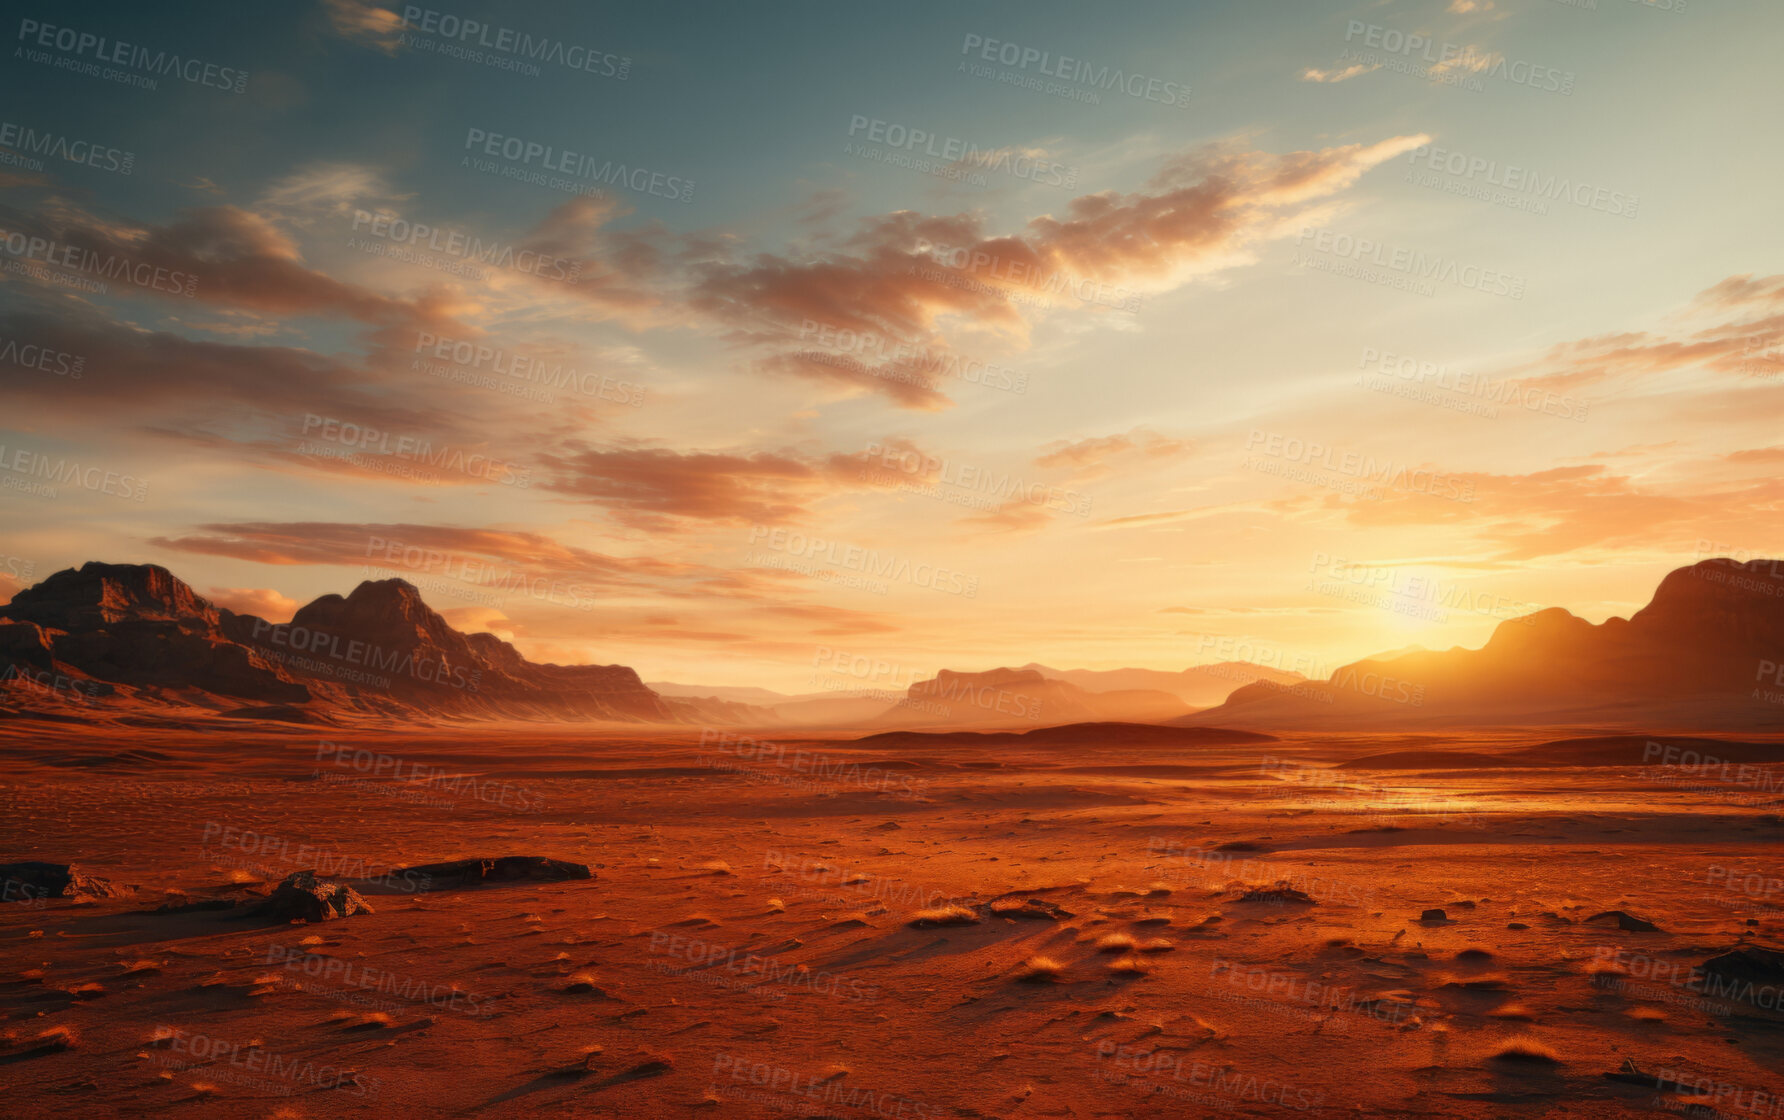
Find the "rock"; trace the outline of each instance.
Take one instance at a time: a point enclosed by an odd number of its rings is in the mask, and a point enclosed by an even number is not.
[[[1659,927],[1647,920],[1620,910],[1600,912],[1586,919],[1584,924],[1610,924],[1613,920],[1620,930],[1635,932],[1660,932]]]
[[[431,889],[469,886],[485,883],[518,882],[528,881],[539,882],[591,879],[595,877],[587,865],[534,856],[507,856],[464,859],[394,870],[391,877],[408,881],[423,877]]]
[[[1314,905],[1314,899],[1306,893],[1288,886],[1286,882],[1280,882],[1272,886],[1266,887],[1246,888],[1236,899],[1240,902],[1260,902],[1275,905]]]
[[[1510,922],[1506,928],[1510,930],[1526,930],[1530,928],[1526,923],[1518,922]]]
[[[988,916],[1014,919],[1063,920],[1074,916],[1071,912],[1043,899],[1011,897],[994,900],[984,909]]]
[[[1748,946],[1708,959],[1702,966],[1704,973],[1741,980],[1775,983],[1784,982],[1784,952],[1756,946]]]
[[[1449,920],[1445,910],[1438,908],[1425,909],[1422,913],[1419,920],[1422,922],[1444,922]]]
[[[89,875],[77,865],[37,861],[23,861],[0,865],[0,900],[12,902],[52,898],[119,897],[129,894],[129,889],[113,885],[109,880]]]
[[[347,917],[359,913],[374,913],[373,908],[352,888],[343,883],[318,879],[313,870],[294,872],[280,883],[265,902],[256,908],[256,913],[290,921],[297,920],[318,922]]]
[[[1618,1071],[1603,1073],[1602,1078],[1620,1082],[1654,1088],[1663,1088],[1666,1082],[1664,1075],[1658,1076],[1642,1072],[1631,1058],[1625,1058],[1624,1064]]]

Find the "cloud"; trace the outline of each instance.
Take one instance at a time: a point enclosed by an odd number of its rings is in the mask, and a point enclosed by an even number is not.
[[[1306,68],[1301,75],[1301,81],[1319,83],[1338,83],[1380,69],[1380,63],[1357,63],[1339,70],[1324,70],[1316,68]]]
[[[212,587],[204,594],[214,603],[237,613],[257,616],[271,622],[288,622],[301,604],[297,601],[274,589]]]
[[[438,611],[449,625],[463,633],[488,632],[508,642],[514,641],[517,631],[517,625],[503,610],[491,607],[471,606],[442,608]]]
[[[1134,308],[1143,293],[1167,290],[1200,275],[1246,263],[1254,243],[1291,233],[1300,207],[1344,190],[1370,169],[1431,139],[1423,134],[1282,155],[1208,147],[1174,157],[1137,192],[1106,191],[1072,198],[1061,213],[1034,216],[1018,234],[995,234],[976,213],[936,217],[905,210],[863,221],[855,234],[828,252],[760,254],[747,261],[716,260],[699,266],[687,301],[692,308],[732,328],[741,342],[773,348],[782,357],[766,369],[822,378],[886,396],[903,407],[934,408],[935,394],[846,364],[784,359],[817,329],[909,347],[944,349],[943,326],[954,318],[1025,340],[1030,317],[1061,309]]]
[[[333,31],[342,37],[394,56],[400,48],[404,25],[402,18],[395,12],[375,5],[365,0],[323,0],[322,8]]]
[[[649,313],[666,303],[669,271],[679,251],[686,250],[659,226],[628,230],[611,229],[612,223],[630,213],[630,208],[613,196],[575,197],[554,208],[539,224],[520,239],[518,249],[566,261],[565,272],[574,274],[570,281],[549,281],[549,290],[571,296],[606,313],[642,327],[657,322]]]
[[[1069,467],[1077,478],[1103,477],[1111,473],[1115,462],[1130,455],[1149,462],[1188,455],[1194,451],[1194,442],[1189,440],[1168,438],[1142,425],[1124,433],[1071,441],[1057,441],[1047,446],[1043,453],[1034,460],[1041,467]]]
[[[404,201],[413,196],[395,191],[375,169],[363,165],[325,161],[308,164],[269,185],[257,204],[256,209],[314,215],[337,219],[350,216],[356,209]]]
[[[1472,489],[1473,501],[1447,501],[1428,494],[1383,490],[1379,501],[1343,503],[1342,508],[1351,524],[1362,527],[1451,525],[1496,549],[1492,560],[1522,562],[1589,549],[1649,549],[1668,541],[1682,541],[1724,533],[1765,518],[1784,494],[1763,449],[1760,453],[1733,452],[1716,461],[1759,467],[1760,478],[1720,481],[1701,469],[1696,478],[1657,480],[1638,475],[1615,473],[1602,463],[1566,465],[1523,474],[1459,473],[1452,477]]]
[[[474,435],[475,425],[444,410],[438,393],[415,404],[362,368],[300,348],[200,340],[165,331],[150,331],[109,321],[83,305],[35,303],[0,315],[0,336],[81,358],[80,379],[0,366],[0,403],[92,431],[143,430],[225,452],[235,460],[330,470],[319,458],[295,455],[306,414],[339,417],[383,431],[399,433],[443,433],[442,439]]]
[[[322,565],[390,567],[420,575],[472,571],[472,561],[487,561],[547,574],[574,574],[585,583],[613,589],[639,588],[655,580],[679,579],[712,573],[711,569],[648,557],[620,558],[566,545],[540,533],[407,523],[239,522],[205,524],[193,535],[152,538],[151,544],[176,551],[251,561],[271,565]]]
[[[1665,331],[1633,331],[1587,337],[1557,344],[1519,371],[1540,375],[1526,384],[1573,388],[1700,368],[1744,378],[1770,379],[1784,376],[1784,274],[1760,277],[1744,274],[1726,278],[1700,292],[1673,319],[1679,325]]]
[[[1038,529],[1053,521],[1053,514],[1041,505],[1027,502],[1008,502],[999,506],[996,510],[967,516],[960,519],[960,523],[993,532],[1024,532]]]
[[[589,499],[602,506],[621,524],[650,531],[672,531],[692,522],[738,526],[787,523],[810,514],[815,501],[845,491],[897,487],[900,475],[870,471],[868,452],[812,457],[789,451],[687,451],[641,447],[595,448],[586,445],[577,450],[540,456],[546,475],[543,488]],[[901,441],[888,441],[888,446],[907,446]]]
[[[113,294],[151,295],[167,301],[181,299],[285,315],[337,316],[377,326],[422,326],[448,334],[453,323],[439,297],[406,300],[345,283],[307,266],[296,243],[266,216],[230,205],[192,207],[166,226],[140,226],[107,221],[53,199],[33,214],[0,205],[0,224],[12,231],[44,237],[93,259]],[[132,283],[106,270],[114,268],[151,278],[151,283]],[[33,278],[32,284],[53,292],[60,289],[52,280]],[[154,279],[154,269],[162,270],[164,281]]]

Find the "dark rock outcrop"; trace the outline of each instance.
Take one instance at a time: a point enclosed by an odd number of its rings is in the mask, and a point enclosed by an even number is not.
[[[490,883],[539,882],[591,879],[595,876],[587,865],[536,856],[507,856],[464,859],[394,870],[390,878],[411,881],[419,878],[430,883],[431,889],[446,889]]]
[[[299,610],[288,624],[219,609],[161,566],[92,563],[53,574],[0,609],[0,678],[30,677],[0,698],[81,701],[118,692],[156,702],[179,699],[238,718],[302,722],[338,722],[334,717],[542,719],[594,719],[621,722],[759,722],[764,712],[738,704],[725,711],[657,695],[627,666],[533,664],[494,634],[461,634],[424,602],[417,588],[400,579],[362,582],[350,595],[324,595]]]
[[[1620,930],[1632,932],[1660,932],[1659,927],[1650,921],[1620,910],[1613,910],[1599,913],[1585,919],[1583,924],[1604,925],[1614,925]]]
[[[1701,967],[1706,974],[1738,981],[1777,985],[1784,982],[1784,952],[1750,944],[1709,959]]]
[[[77,569],[59,571],[37,585],[19,592],[0,614],[9,624],[0,628],[0,659],[75,679],[89,678],[125,686],[190,688],[266,702],[302,702],[310,699],[310,690],[271,661],[232,640],[225,632],[226,615],[165,569],[154,565],[121,565],[90,562]]]
[[[89,875],[77,865],[38,861],[21,861],[0,865],[0,902],[24,902],[54,898],[69,899],[87,897],[97,898],[120,897],[130,893],[128,888],[113,885],[110,880]]]
[[[343,883],[319,879],[313,870],[294,872],[277,886],[265,902],[256,907],[255,915],[291,921],[321,922],[350,916],[360,913],[374,913],[373,908],[351,887]]]

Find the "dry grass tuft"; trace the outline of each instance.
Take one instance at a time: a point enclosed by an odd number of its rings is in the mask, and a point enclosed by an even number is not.
[[[1493,1060],[1498,1061],[1545,1064],[1559,1064],[1561,1060],[1557,1052],[1542,1042],[1527,1036],[1520,1036],[1509,1041],[1491,1055]]]
[[[958,905],[948,905],[919,910],[912,914],[909,924],[918,927],[937,925],[946,926],[955,926],[975,924],[981,920],[978,914],[970,908]]]
[[[1098,951],[1107,953],[1126,952],[1133,950],[1136,944],[1135,940],[1131,935],[1124,933],[1110,933],[1099,938],[1096,945]]]
[[[1028,959],[1024,964],[1023,970],[1017,978],[1022,981],[1033,983],[1047,983],[1057,981],[1064,972],[1065,966],[1055,959],[1041,954]]]

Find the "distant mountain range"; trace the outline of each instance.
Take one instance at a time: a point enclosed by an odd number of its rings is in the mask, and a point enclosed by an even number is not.
[[[1223,704],[1174,722],[1267,730],[1353,730],[1452,726],[1483,727],[1552,724],[1634,725],[1652,729],[1784,729],[1784,561],[1717,559],[1675,570],[1665,577],[1648,605],[1628,619],[1614,617],[1597,626],[1557,607],[1501,623],[1483,648],[1391,654],[1342,666],[1327,681],[1287,685],[1263,682],[1235,690]]]
[[[1049,679],[1063,681],[1093,693],[1145,690],[1168,693],[1192,708],[1205,708],[1220,704],[1237,688],[1260,680],[1277,684],[1294,684],[1307,679],[1298,673],[1281,671],[1247,661],[1227,661],[1187,668],[1176,672],[1129,668],[1113,670],[1059,670],[1035,663],[1022,666]]]
[[[21,591],[0,612],[0,714],[79,718],[82,712],[127,711],[133,703],[290,722],[426,722],[444,719],[600,720],[618,723],[887,731],[938,729],[1021,730],[1064,724],[1121,722],[1276,731],[1596,724],[1671,729],[1784,729],[1784,562],[1712,560],[1670,572],[1642,611],[1595,626],[1558,607],[1502,623],[1482,649],[1400,650],[1343,666],[1322,682],[1239,661],[1182,670],[1059,670],[1037,664],[975,672],[944,670],[897,693],[867,688],[789,696],[767,690],[644,683],[630,667],[534,663],[492,634],[457,632],[404,580],[365,581],[348,596],[324,595],[282,624],[216,607],[161,566],[88,563]]]
[[[941,670],[936,677],[915,682],[901,693],[863,683],[857,688],[802,694],[784,694],[761,688],[706,686],[650,681],[649,686],[665,696],[715,699],[771,709],[778,723],[794,726],[864,729],[938,727],[973,728],[1025,728],[1071,722],[1159,722],[1219,703],[1234,689],[1260,680],[1292,685],[1306,678],[1246,662],[1232,661],[1174,672],[1148,669],[1060,670],[1037,664],[975,672]]]
[[[10,703],[65,714],[131,700],[204,709],[213,713],[301,722],[434,720],[439,718],[586,719],[654,723],[744,722],[761,713],[733,704],[665,698],[644,685],[634,670],[621,666],[565,666],[529,662],[507,643],[487,633],[462,634],[426,605],[413,585],[396,579],[363,582],[348,596],[326,595],[301,608],[287,624],[218,608],[161,566],[88,563],[19,592],[0,613],[0,661]]]

